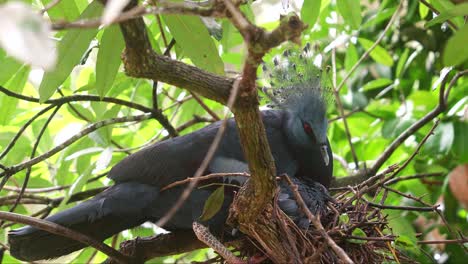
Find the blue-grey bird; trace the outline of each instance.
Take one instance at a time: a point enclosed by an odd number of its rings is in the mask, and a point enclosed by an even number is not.
[[[71,208],[46,218],[46,220],[65,226],[98,239],[103,240],[119,232],[139,225],[147,221],[155,222],[166,214],[186,187],[180,186],[163,191],[160,189],[171,183],[192,177],[204,158],[221,123],[217,122],[192,133],[160,142],[128,156],[113,167],[107,176],[114,181],[114,185],[98,195]],[[287,58],[281,61],[275,60],[276,67],[270,73],[273,86],[267,93],[271,98],[276,109],[265,110],[261,112],[264,125],[276,167],[276,175],[287,174],[299,185],[299,190],[308,207],[315,213],[321,213],[325,208],[329,197],[325,188],[329,186],[332,176],[333,165],[331,148],[327,138],[326,92],[321,83],[320,73],[303,54],[287,52]],[[10,232],[8,236],[11,255],[19,259],[28,261],[55,258],[86,247],[81,243],[28,226]],[[224,172],[248,172],[248,167],[242,151],[234,118],[227,121],[226,132],[210,164],[204,174]],[[185,203],[164,227],[168,230],[191,229],[193,221],[199,221],[205,202],[217,187],[195,188]],[[218,183],[231,183],[225,185],[225,199],[221,209],[209,220],[203,222],[216,236],[225,230],[229,206],[235,194],[232,185],[241,185],[245,179],[241,177],[226,177],[212,180]],[[300,226],[306,229],[309,223],[297,205],[289,186],[280,183],[281,192],[278,200],[279,206]],[[202,181],[199,185],[207,184]]]

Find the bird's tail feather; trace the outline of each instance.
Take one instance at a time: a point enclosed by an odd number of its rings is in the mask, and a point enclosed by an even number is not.
[[[153,187],[147,185],[134,183],[125,183],[116,185],[95,197],[74,207],[49,217],[46,220],[65,226],[74,230],[92,237],[98,240],[103,240],[123,230],[137,226],[149,219],[145,214],[146,209],[156,199],[158,191]],[[21,260],[28,261],[56,258],[86,247],[86,245],[68,238],[43,231],[30,226],[27,226],[22,228],[10,231],[8,237],[11,255]]]

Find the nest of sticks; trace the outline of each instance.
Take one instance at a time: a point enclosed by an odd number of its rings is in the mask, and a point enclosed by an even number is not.
[[[357,186],[353,188],[349,188],[338,191],[333,194],[334,201],[329,203],[327,212],[321,216],[312,215],[309,210],[308,216],[312,223],[308,231],[299,229],[290,218],[285,215],[278,206],[273,206],[271,215],[280,227],[284,236],[283,241],[289,250],[281,254],[288,254],[288,258],[298,263],[379,263],[385,262],[410,263],[415,263],[395,247],[396,237],[388,226],[387,216],[382,209],[370,206],[364,195],[367,191],[372,195],[372,190],[365,186],[361,189]],[[260,255],[268,258],[261,259],[260,263],[276,263],[275,259],[268,255],[268,249],[264,248],[265,242],[245,239],[236,249],[242,259],[249,259],[248,263],[253,263]],[[304,207],[304,203],[296,191],[298,203],[307,211]],[[291,189],[298,188],[290,182]]]

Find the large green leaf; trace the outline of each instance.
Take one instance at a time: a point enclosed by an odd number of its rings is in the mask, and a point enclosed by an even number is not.
[[[453,123],[454,127],[454,142],[452,148],[452,149],[455,154],[460,159],[460,163],[468,163],[468,147],[467,149],[468,143],[468,122],[466,121],[458,121],[460,122],[455,122]]]
[[[14,59],[11,57],[7,56],[4,50],[0,48],[0,63],[1,67],[0,74],[0,85],[5,85],[6,82],[19,70],[22,65],[22,64],[18,62]],[[10,87],[5,87],[8,88]]]
[[[447,42],[447,44],[444,50],[443,61],[445,66],[455,66],[460,64],[468,59],[468,47],[467,49],[468,41],[468,26],[464,26],[451,37]]]
[[[370,56],[377,62],[387,66],[392,66],[393,64],[393,60],[389,53],[383,48],[379,45],[378,45],[370,52]],[[371,41],[367,39],[362,38],[358,38],[359,43],[367,50],[369,50],[374,43],[374,42]]]
[[[178,45],[182,48],[184,53],[188,56],[195,65],[201,68],[214,73],[224,75],[224,64],[220,57],[216,46],[208,31],[205,26],[201,21],[199,17],[183,15],[165,15],[163,17]]]
[[[100,97],[104,97],[109,90],[111,88],[121,63],[120,55],[124,47],[124,41],[120,30],[117,25],[113,25],[106,29],[103,34],[100,45],[99,50],[97,57],[96,68],[96,89]]]
[[[79,63],[81,58],[88,47],[91,40],[96,34],[98,30],[97,28],[92,28],[90,29],[72,29],[67,32],[57,46],[58,50],[58,62],[55,69],[53,71],[45,73],[39,88],[40,101],[43,102],[50,98],[57,89],[68,77],[75,66]],[[94,1],[85,10],[80,17],[82,19],[95,17],[101,14],[102,10],[100,2]]]
[[[361,25],[362,19],[361,11],[360,2],[359,0],[337,0],[336,5],[337,3],[338,10],[343,17],[346,22],[352,27],[350,28],[357,29]]]
[[[56,21],[66,19],[70,21],[77,19],[80,13],[75,1],[58,1],[53,7],[47,10],[47,13],[49,17],[50,17],[52,21]],[[41,2],[46,6],[55,0],[42,0]]]
[[[381,78],[369,82],[365,84],[362,88],[363,91],[366,91],[375,89],[390,85],[391,83],[392,85],[393,81],[389,79],[385,78]]]
[[[301,11],[301,19],[311,27],[314,25],[319,15],[320,11],[321,4],[321,0],[315,0],[311,1],[304,1]]]
[[[423,152],[429,154],[447,154],[450,150],[454,141],[454,128],[452,123],[441,123],[434,131],[432,136],[428,138],[423,148]]]
[[[414,250],[417,242],[416,233],[413,227],[409,221],[401,215],[401,211],[395,210],[387,210],[387,209],[383,211],[387,214],[388,223],[392,230],[394,234],[399,235],[397,245],[402,247],[407,250]]]
[[[347,47],[345,59],[345,68],[347,72],[349,72],[358,60],[358,54],[355,46],[350,42],[349,41],[349,46]]]
[[[457,16],[463,16],[468,15],[468,3],[463,3],[459,5],[457,5],[446,11],[441,13],[436,17],[427,23],[426,22],[425,27],[430,27],[438,23],[442,23],[449,19],[450,19]]]
[[[2,94],[0,97],[0,105],[2,110],[2,114],[0,116],[0,125],[5,125],[9,123],[12,119],[14,114],[17,109],[16,105],[17,105],[19,100],[16,98],[7,96]],[[29,74],[30,68],[26,66],[22,66],[12,78],[6,83],[6,87],[7,87],[12,91],[21,94],[26,83]]]
[[[224,200],[224,186],[220,186],[209,196],[204,205],[203,211],[201,217],[200,215],[200,220],[202,221],[206,221],[212,218],[221,208],[223,204]]]

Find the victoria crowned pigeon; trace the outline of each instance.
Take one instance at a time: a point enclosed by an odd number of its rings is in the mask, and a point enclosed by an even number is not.
[[[73,207],[45,219],[86,234],[99,240],[103,240],[119,232],[139,225],[147,221],[154,222],[163,217],[178,199],[186,186],[178,186],[164,191],[160,190],[167,185],[193,176],[204,158],[222,122],[216,122],[195,132],[156,143],[125,158],[111,169],[108,176],[115,184],[96,196]],[[269,74],[273,85],[268,93],[276,109],[265,110],[261,112],[264,125],[276,167],[276,175],[287,174],[300,186],[299,191],[307,204],[314,213],[322,211],[328,199],[328,194],[323,186],[328,187],[332,177],[332,152],[327,138],[326,95],[321,83],[320,73],[304,54],[309,52],[306,47],[305,52],[292,53],[286,52],[287,59],[274,60],[276,65]],[[11,255],[21,260],[32,261],[59,257],[80,249],[86,246],[71,239],[43,231],[30,226],[10,231],[8,237]],[[226,130],[213,159],[204,174],[224,172],[247,172],[248,168],[239,140],[235,120],[231,119],[227,121]],[[163,228],[169,230],[192,229],[192,221],[199,221],[206,200],[217,187],[212,188],[195,188],[186,202]],[[300,226],[307,227],[308,222],[301,213],[288,186],[280,184],[279,206]],[[201,223],[209,227],[214,235],[222,232],[235,191],[226,191],[223,206],[215,216]],[[226,189],[235,184],[240,185],[245,179],[241,177],[225,177],[218,180],[226,183]]]

